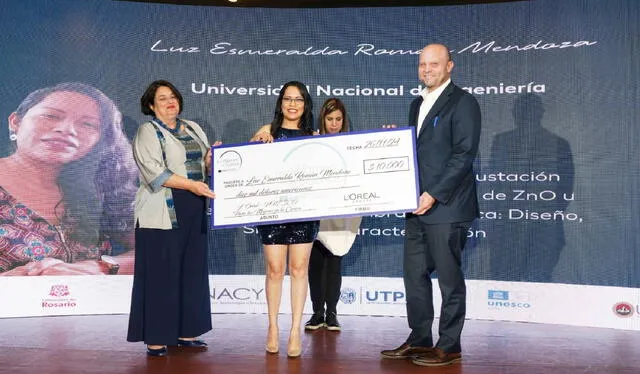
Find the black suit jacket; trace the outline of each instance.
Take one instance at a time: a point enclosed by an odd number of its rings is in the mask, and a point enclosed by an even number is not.
[[[470,221],[479,216],[475,177],[472,166],[478,150],[481,128],[481,115],[477,100],[470,94],[455,85],[451,82],[444,90],[424,120],[416,140],[420,193],[427,192],[437,200],[434,206],[420,218],[423,222],[429,224],[450,223]],[[409,126],[416,126],[420,107],[423,100],[421,95],[411,103],[409,115]]]

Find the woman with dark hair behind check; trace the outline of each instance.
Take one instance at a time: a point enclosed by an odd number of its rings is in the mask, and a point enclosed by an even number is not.
[[[305,325],[305,330],[316,330],[325,326],[330,331],[340,331],[341,327],[337,318],[337,304],[340,298],[342,279],[341,269],[342,257],[347,254],[356,238],[360,225],[362,217],[324,219],[320,221],[320,226],[317,240],[314,241],[310,257],[309,276],[309,287],[313,310],[313,315]],[[321,109],[318,121],[320,134],[332,134],[345,133],[349,131],[349,123],[345,107],[342,101],[336,98],[330,98],[325,101]]]
[[[166,356],[168,345],[203,348],[208,345],[197,337],[212,329],[209,293],[207,250],[206,198],[215,198],[215,194],[204,181],[210,168],[209,142],[206,135],[198,124],[178,117],[183,107],[183,99],[176,87],[168,81],[161,80],[151,83],[141,98],[141,109],[144,114],[153,116],[152,120],[141,125],[133,142],[134,156],[140,172],[140,187],[136,196],[135,215],[135,248],[136,254],[130,318],[127,341],[144,341],[147,345],[147,354],[151,356]]]

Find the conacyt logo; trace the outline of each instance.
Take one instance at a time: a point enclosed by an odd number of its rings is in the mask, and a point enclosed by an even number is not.
[[[210,296],[214,303],[227,304],[265,304],[266,302],[264,288],[242,287],[218,287],[212,289]]]

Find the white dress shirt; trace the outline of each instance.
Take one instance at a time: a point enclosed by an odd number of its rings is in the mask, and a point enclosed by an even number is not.
[[[420,134],[420,130],[423,123],[426,117],[433,106],[446,87],[451,83],[451,79],[448,79],[446,82],[432,92],[428,92],[426,86],[420,93],[421,97],[422,95],[423,101],[419,110],[418,120],[416,126],[417,126],[416,135]]]

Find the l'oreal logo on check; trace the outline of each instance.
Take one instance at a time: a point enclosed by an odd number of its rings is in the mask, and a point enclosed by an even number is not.
[[[345,194],[344,197],[344,201],[360,202],[364,201],[368,201],[376,199],[380,199],[377,193],[373,192],[360,192],[358,193],[353,193]]]

